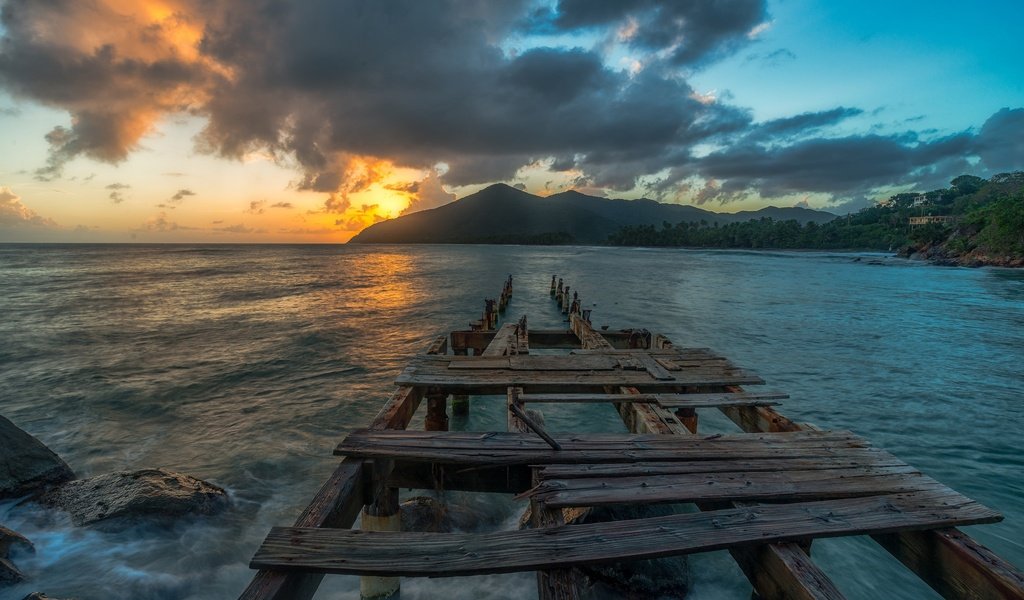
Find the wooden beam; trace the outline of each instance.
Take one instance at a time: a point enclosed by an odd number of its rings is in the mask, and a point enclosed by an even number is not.
[[[520,401],[532,403],[592,403],[625,402],[653,403],[665,408],[717,408],[723,406],[767,406],[779,404],[773,400],[787,398],[787,394],[772,392],[762,393],[643,393],[632,394],[576,393],[554,394],[524,394]]]
[[[1024,599],[1024,574],[1019,570],[962,532],[954,528],[903,532],[873,535],[876,541],[941,595],[946,598],[959,598],[983,600]]]
[[[511,354],[517,337],[517,325],[514,323],[506,323],[500,328],[485,349],[482,351],[481,356],[486,357],[499,357]]]
[[[879,533],[956,523],[961,524],[991,522],[996,514],[972,501],[961,503],[962,495],[948,501],[943,492],[904,494],[781,505],[766,505],[611,522],[592,523],[559,527],[475,534],[407,532],[395,533],[309,528],[274,528],[253,558],[251,566],[345,574],[371,574],[383,576],[451,576],[526,571],[678,555],[776,541]]]

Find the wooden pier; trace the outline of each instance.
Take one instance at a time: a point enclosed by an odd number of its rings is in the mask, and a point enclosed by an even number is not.
[[[334,452],[344,460],[292,527],[274,527],[250,562],[259,571],[241,597],[253,600],[312,598],[324,574],[360,575],[363,598],[398,598],[401,577],[446,577],[535,570],[540,599],[578,599],[583,592],[579,567],[728,549],[760,598],[840,599],[844,596],[809,556],[814,538],[867,534],[945,598],[1024,599],[1024,575],[955,527],[999,521],[1000,514],[946,487],[850,431],[825,431],[789,420],[774,408],[788,396],[776,391],[749,391],[742,386],[765,384],[761,378],[706,348],[676,348],[667,337],[644,330],[595,331],[577,290],[552,276],[549,294],[568,321],[567,329],[528,330],[526,317],[498,326],[498,314],[508,307],[513,292],[510,275],[498,300],[486,300],[482,319],[438,339],[396,377],[397,388],[370,425],[343,438]],[[511,494],[529,501],[530,528],[512,531],[437,533],[399,531],[399,488]],[[609,403],[616,408],[629,433],[548,433],[538,410],[549,404]],[[507,431],[448,431],[449,396],[454,414],[468,412],[471,402],[494,402],[497,395],[507,408]],[[693,504],[698,511],[606,522],[577,523],[578,517],[595,507]],[[721,433],[698,428],[700,411],[721,410],[743,433]],[[425,431],[406,430],[423,399],[426,403]],[[529,353],[540,348],[562,352]],[[360,515],[360,529],[350,529]]]

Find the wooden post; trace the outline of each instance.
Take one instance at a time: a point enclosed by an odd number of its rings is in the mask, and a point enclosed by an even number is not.
[[[452,400],[452,417],[466,417],[469,413],[469,396],[465,394],[454,394],[451,396]],[[455,351],[455,354],[465,355],[470,356],[474,355],[474,350],[471,348],[464,348],[460,351]]]
[[[567,314],[568,310],[571,300],[569,293],[570,287],[566,286],[563,291],[561,306],[560,306],[562,314]]]
[[[429,388],[425,395],[427,402],[427,413],[425,421],[425,429],[428,431],[448,431],[447,396],[437,388]]]
[[[552,278],[550,288],[550,295],[554,296],[556,292],[556,275],[552,275]]]
[[[361,529],[368,531],[374,531],[397,532],[401,531],[401,523],[398,490],[394,488],[384,487],[372,503],[364,507],[361,517]],[[360,600],[398,600],[400,596],[400,577],[391,577],[362,576],[360,580]]]

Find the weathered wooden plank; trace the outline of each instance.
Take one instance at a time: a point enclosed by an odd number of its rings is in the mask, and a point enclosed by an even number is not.
[[[656,403],[665,408],[715,408],[723,406],[765,406],[779,404],[773,400],[788,398],[788,394],[776,392],[766,392],[762,393],[704,393],[678,394],[668,393],[606,394],[602,393],[530,394],[522,394],[521,401],[529,403],[581,403],[626,402]]]
[[[505,356],[493,354],[487,356],[477,357],[460,357],[454,360],[450,357],[445,357],[448,369],[505,370],[509,369],[523,371],[573,371],[612,370],[618,368],[618,362],[614,358],[602,356],[591,356],[568,359],[564,356],[547,356],[525,355]],[[496,338],[496,341],[515,340],[514,336],[505,338]]]
[[[492,340],[482,352],[480,356],[485,358],[475,360],[486,360],[486,357],[499,357],[511,354],[511,348],[514,346],[517,335],[515,323],[506,323],[500,327]]]
[[[636,354],[637,359],[641,363],[650,375],[656,379],[661,380],[674,380],[675,378],[670,372],[649,354]]]
[[[791,502],[821,500],[940,489],[944,486],[905,465],[888,467],[868,467],[828,470],[768,472],[735,472],[657,476],[653,477],[623,477],[615,479],[590,479],[544,480],[531,494],[539,500],[554,508],[598,505],[738,501]]]
[[[561,527],[477,534],[394,533],[308,528],[274,528],[260,547],[250,564],[251,568],[299,569],[323,573],[370,574],[385,576],[451,576],[526,571],[684,554],[775,541],[887,532],[997,521],[998,515],[972,501],[938,492],[918,493],[781,505],[764,505],[625,521],[596,523]]]
[[[713,438],[669,438],[658,440],[661,435],[637,436],[633,439],[614,440],[614,434],[606,434],[601,440],[562,435],[554,436],[563,450],[553,450],[537,437],[518,434],[483,434],[474,439],[451,435],[442,437],[437,432],[430,437],[380,435],[392,433],[357,431],[349,435],[335,450],[336,454],[356,457],[476,465],[546,464],[699,460],[812,458],[823,456],[841,457],[849,448],[864,448],[867,442],[855,436],[834,435],[828,438],[803,438],[792,436],[785,439],[745,439],[736,436]],[[410,434],[421,432],[392,432]]]
[[[863,448],[871,446],[867,440],[849,431],[835,430],[771,433],[740,433],[669,437],[661,435],[601,432],[585,433],[559,433],[559,437],[569,449],[634,450],[642,451],[659,448],[682,450],[697,448],[713,457],[717,451],[725,455],[737,448],[760,450],[781,449],[806,446],[823,449],[846,447]],[[512,449],[545,448],[544,442],[533,435],[511,432],[430,431],[357,429],[349,433],[343,445],[387,444],[468,450],[490,451],[496,449]]]
[[[885,451],[873,448],[847,449],[839,457],[783,458],[779,457],[756,459],[674,461],[592,464],[556,464],[544,466],[542,477],[548,479],[600,478],[606,480],[622,477],[630,477],[732,472],[793,471],[848,469],[860,467],[883,467],[905,465],[900,460]]]
[[[764,384],[763,380],[758,376],[740,371],[733,372],[723,371],[680,372],[671,380],[655,380],[646,371],[583,371],[575,372],[553,371],[476,370],[441,369],[410,365],[396,380],[396,384],[420,387],[437,387],[479,394],[503,394],[508,387],[528,387],[537,392],[568,392],[607,387],[635,387],[642,391],[646,389],[663,389],[672,390],[679,387],[702,386],[718,386],[738,384]]]

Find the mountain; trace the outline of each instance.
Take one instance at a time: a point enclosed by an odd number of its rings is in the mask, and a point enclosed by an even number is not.
[[[672,223],[698,221],[722,224],[766,217],[778,220],[796,219],[802,223],[810,221],[824,223],[836,217],[832,214],[803,208],[770,208],[735,214],[710,212],[693,206],[661,203],[649,199],[629,200],[600,198],[573,191],[564,192],[547,197],[540,197],[503,184],[495,184],[475,193],[438,208],[413,213],[372,225],[355,236],[350,243],[572,243],[597,244],[606,242],[609,235],[628,225],[660,225],[666,221]]]

